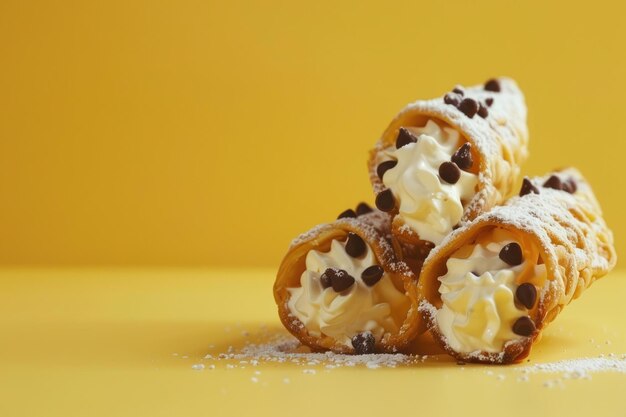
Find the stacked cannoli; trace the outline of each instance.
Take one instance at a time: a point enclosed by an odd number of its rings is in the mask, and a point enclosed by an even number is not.
[[[282,323],[298,340],[314,349],[357,354],[381,352],[434,352],[438,348],[461,360],[490,363],[514,363],[526,357],[544,329],[572,299],[576,298],[596,279],[608,273],[616,263],[612,234],[602,217],[601,209],[588,183],[576,169],[558,170],[543,177],[521,178],[521,165],[528,156],[525,99],[513,79],[499,78],[471,88],[458,86],[438,99],[412,102],[393,120],[371,152],[368,162],[376,209],[364,203],[341,213],[336,221],[316,227],[294,240],[281,264],[273,290]]]

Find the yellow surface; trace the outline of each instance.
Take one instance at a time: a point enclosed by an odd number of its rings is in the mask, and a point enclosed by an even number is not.
[[[366,152],[400,107],[413,99],[440,95],[458,83],[478,83],[493,75],[506,74],[517,79],[526,93],[530,110],[531,158],[525,170],[533,175],[568,163],[580,166],[595,188],[618,238],[626,233],[623,193],[613,187],[621,175],[626,148],[625,99],[626,95],[625,2],[619,1],[385,1],[150,1],[1,0],[0,5],[0,215],[0,264],[64,264],[277,265],[290,239],[315,224],[333,219],[337,213],[363,199],[372,201],[365,169]]]
[[[561,375],[530,374],[527,382],[521,381],[519,366],[459,366],[444,357],[409,367],[370,370],[363,366],[326,370],[323,365],[265,364],[227,369],[225,361],[217,361],[215,370],[194,371],[191,367],[209,353],[214,355],[232,346],[237,350],[258,333],[282,334],[271,295],[273,270],[163,269],[5,269],[0,270],[0,416],[60,416],[263,416],[439,416],[624,416],[624,374],[593,374],[590,379],[563,379]],[[574,358],[626,353],[626,324],[620,312],[626,285],[625,274],[615,273],[595,284],[557,318],[530,356],[530,364]],[[544,383],[561,379],[561,383],[548,388]],[[315,375],[302,373],[304,369],[316,369]]]

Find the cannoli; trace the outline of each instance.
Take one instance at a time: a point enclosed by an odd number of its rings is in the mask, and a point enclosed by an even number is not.
[[[595,280],[605,275],[614,267],[616,260],[612,234],[603,219],[600,207],[589,185],[576,169],[567,169],[542,177],[524,179],[519,194],[456,230],[430,253],[423,266],[418,285],[418,304],[422,319],[444,349],[459,360],[489,363],[508,363],[520,361],[526,357],[544,329],[570,301],[578,297]]]
[[[331,350],[337,353],[352,353],[397,352],[407,346],[417,333],[418,317],[416,298],[416,278],[405,263],[397,261],[390,242],[390,218],[388,214],[359,205],[357,211],[349,210],[340,214],[340,218],[332,223],[320,225],[294,240],[279,269],[274,286],[274,295],[280,318],[286,328],[304,344],[316,350]]]
[[[485,85],[467,88],[457,87],[443,97],[430,100],[420,100],[410,104],[395,117],[371,153],[368,164],[372,186],[376,196],[376,207],[394,216],[392,226],[394,237],[401,242],[405,255],[423,257],[458,225],[499,204],[514,192],[520,173],[520,165],[527,157],[528,138],[524,97],[514,81],[507,78],[490,79]]]

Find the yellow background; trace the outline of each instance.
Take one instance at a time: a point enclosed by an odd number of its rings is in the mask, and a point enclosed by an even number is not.
[[[331,370],[317,364],[315,376],[290,363],[230,369],[221,361],[214,370],[195,371],[190,368],[205,356],[243,347],[262,328],[273,334],[283,334],[271,293],[275,269],[292,237],[316,224],[334,219],[339,212],[361,200],[372,201],[365,165],[367,152],[392,117],[409,101],[441,95],[457,83],[477,84],[496,74],[515,77],[528,96],[531,157],[524,170],[536,175],[558,166],[577,165],[593,184],[621,250],[626,221],[622,208],[626,142],[626,28],[623,2],[473,1],[338,2],[323,1],[68,1],[0,0],[0,266],[0,416],[171,416],[320,415],[320,407],[340,415],[415,415],[589,415],[623,416],[624,374],[604,373],[580,380],[564,379],[562,374],[532,375],[527,382],[519,381],[519,366],[626,352],[626,324],[618,310],[626,287],[623,271],[610,274],[562,312],[533,350],[528,363],[508,367],[458,366],[446,356],[425,364],[391,370],[360,367]],[[114,268],[110,266],[155,265],[148,268]],[[78,265],[108,265],[95,268],[65,268]]]
[[[66,265],[70,264],[277,265],[291,238],[363,199],[372,202],[365,166],[366,152],[396,112],[411,100],[441,95],[457,83],[474,84],[501,73],[516,78],[527,95],[532,154],[525,171],[534,175],[562,165],[578,165],[594,186],[621,251],[626,225],[623,207],[623,173],[626,150],[626,68],[624,2],[472,1],[345,2],[329,1],[109,1],[95,2],[2,0],[0,9],[0,262],[4,264]]]

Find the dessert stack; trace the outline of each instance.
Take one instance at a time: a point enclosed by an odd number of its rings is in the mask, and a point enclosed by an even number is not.
[[[596,279],[606,275],[617,262],[612,234],[603,219],[600,207],[586,179],[574,168],[558,170],[539,178],[522,178],[521,166],[528,156],[525,97],[512,79],[501,77],[473,87],[458,86],[437,99],[419,100],[406,106],[392,121],[369,154],[368,166],[376,208],[363,203],[342,212],[334,222],[319,225],[295,239],[284,257],[274,285],[274,295],[282,324],[303,343],[315,350],[355,354],[391,352],[431,352],[437,348],[463,361],[505,364],[519,362],[527,356],[543,330],[570,301],[578,297]]]

